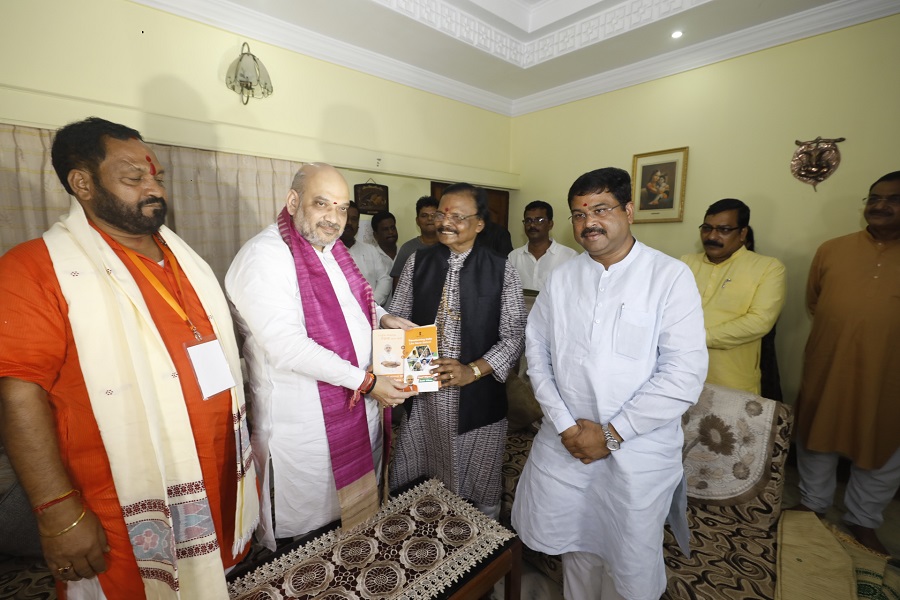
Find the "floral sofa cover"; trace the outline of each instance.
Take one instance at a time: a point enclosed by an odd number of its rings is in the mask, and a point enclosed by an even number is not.
[[[691,557],[683,556],[670,533],[666,532],[664,548],[669,581],[664,599],[715,600],[762,600],[775,598],[777,524],[780,515],[785,468],[793,420],[789,406],[756,395],[707,384],[697,404],[684,415],[682,420],[685,433],[683,456],[688,488],[688,519],[691,536]],[[523,429],[511,430],[508,436],[504,461],[501,521],[508,526],[517,483],[531,447],[536,427],[530,424]],[[562,582],[561,560],[525,548],[525,558],[554,580]],[[511,404],[521,404],[522,385],[517,381],[515,392],[509,387]]]

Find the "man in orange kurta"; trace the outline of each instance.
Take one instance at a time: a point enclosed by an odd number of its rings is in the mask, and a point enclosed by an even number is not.
[[[23,243],[0,258],[0,400],[3,411],[2,433],[13,464],[34,507],[46,505],[37,515],[47,562],[58,581],[58,590],[64,598],[68,583],[97,577],[106,598],[144,599],[146,571],[139,570],[101,432],[89,397],[69,316],[69,308],[44,239]],[[214,328],[198,294],[170,252],[161,262],[163,247],[154,235],[135,234],[106,213],[112,224],[96,214],[97,189],[81,198],[78,185],[91,183],[74,180],[65,172],[71,190],[84,207],[91,226],[115,253],[137,285],[171,360],[183,394],[218,548],[206,548],[220,555],[224,570],[238,563],[248,550],[234,553],[238,474],[231,392],[226,389],[205,399],[183,344],[213,337]],[[125,192],[114,199],[126,211],[129,191],[136,197],[162,200],[134,205],[149,220],[145,227],[159,228],[165,215],[165,194],[155,156],[131,130],[96,120],[92,124],[105,151],[93,176],[100,195],[117,191],[117,180],[104,166],[120,161],[135,163],[147,172],[125,180]],[[129,247],[133,254],[185,311],[192,330],[126,252]],[[96,335],[115,335],[115,316],[97,310]],[[79,491],[56,503],[51,502],[71,490]]]
[[[801,498],[802,507],[823,514],[831,506],[836,484],[835,470],[839,454],[853,462],[845,497],[848,512],[843,518],[858,541],[882,553],[888,553],[874,532],[883,523],[883,510],[896,493],[900,480],[900,354],[896,349],[900,333],[900,170],[881,177],[870,189],[863,212],[868,225],[865,230],[824,242],[817,252],[810,269],[806,299],[814,321],[806,348],[802,383],[796,411]]]

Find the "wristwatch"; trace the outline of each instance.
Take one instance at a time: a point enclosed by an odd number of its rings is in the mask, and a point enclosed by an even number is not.
[[[478,381],[482,376],[481,370],[480,369],[474,361],[467,364],[473,370],[474,376],[475,377],[474,381]]]
[[[608,427],[608,425],[601,424],[601,428],[606,439],[606,445],[608,450],[612,451],[616,451],[620,449],[620,442],[613,436]]]

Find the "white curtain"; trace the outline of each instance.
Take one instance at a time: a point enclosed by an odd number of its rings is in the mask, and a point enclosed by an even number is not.
[[[293,176],[302,163],[290,161],[156,144],[151,144],[165,170],[169,201],[169,226],[209,263],[221,281],[238,250],[244,243],[273,221],[283,205]],[[51,166],[50,153],[54,131],[0,124],[0,254],[17,244],[38,237],[68,209],[69,198]]]
[[[67,210],[69,205],[69,196],[59,181],[51,165],[50,154],[53,132],[46,130],[0,124],[0,252],[4,253],[14,245],[39,236]]]

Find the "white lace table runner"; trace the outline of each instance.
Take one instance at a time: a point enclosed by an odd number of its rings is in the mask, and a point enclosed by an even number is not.
[[[230,598],[243,600],[273,600],[287,598],[318,600],[426,599],[435,597],[458,580],[515,535],[448,490],[437,480],[429,480],[394,499],[369,520],[348,531],[340,529],[330,532],[234,581],[229,587]]]

